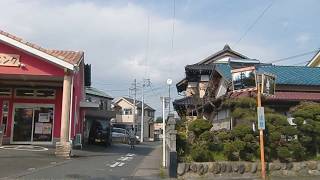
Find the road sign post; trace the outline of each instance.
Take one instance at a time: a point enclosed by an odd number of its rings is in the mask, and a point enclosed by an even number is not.
[[[258,80],[257,83],[257,105],[258,121],[258,125],[260,137],[260,149],[261,167],[261,173],[262,179],[264,179],[266,178],[265,163],[264,144],[264,136],[263,131],[265,128],[264,107],[261,107],[261,82]]]
[[[256,91],[257,93],[257,104],[258,124],[260,144],[261,171],[262,180],[266,178],[265,158],[264,149],[264,135],[263,131],[264,131],[266,126],[264,113],[264,109],[261,105],[261,93],[267,96],[271,96],[275,95],[275,76],[271,74],[263,73],[265,74],[257,74],[255,67],[244,67],[246,68],[235,69],[231,71],[232,75],[232,80],[233,92]]]

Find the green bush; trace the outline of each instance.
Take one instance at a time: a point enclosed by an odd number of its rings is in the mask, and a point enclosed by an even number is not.
[[[191,155],[192,159],[196,162],[204,162],[213,161],[213,158],[210,151],[209,150],[207,145],[205,144],[195,144],[194,146],[193,144],[191,151]]]
[[[280,161],[282,162],[286,162],[290,160],[289,159],[291,156],[291,154],[288,148],[286,147],[278,147],[277,149],[277,153]]]
[[[189,131],[193,131],[195,133],[196,137],[199,137],[202,133],[211,129],[212,125],[209,121],[202,119],[197,119],[193,121],[189,124],[188,129]]]

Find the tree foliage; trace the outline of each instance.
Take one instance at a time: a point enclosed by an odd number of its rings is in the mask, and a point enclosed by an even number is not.
[[[241,160],[248,161],[253,161],[260,158],[259,139],[259,133],[252,128],[252,124],[257,122],[256,100],[252,98],[240,98],[231,100],[229,99],[222,103],[222,107],[231,109],[231,115],[233,119],[241,121],[231,130],[210,131],[212,124],[208,120],[198,119],[190,122],[182,121],[183,123],[178,125],[178,131],[186,133],[179,133],[177,147],[183,150],[179,155],[188,156],[194,161],[210,161],[216,159],[214,155],[222,155],[225,159],[235,161]],[[265,153],[267,161],[279,160],[283,162],[294,161],[300,161],[316,157],[318,155],[320,146],[320,103],[303,102],[290,110],[294,120],[295,126],[289,124],[286,116],[276,112],[272,109],[265,107],[266,128],[264,132],[265,144]],[[195,135],[193,143],[187,142],[187,131],[191,131]]]

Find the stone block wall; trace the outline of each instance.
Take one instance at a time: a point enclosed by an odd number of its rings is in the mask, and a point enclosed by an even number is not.
[[[260,177],[261,167],[260,162],[238,162],[225,161],[221,162],[211,162],[195,163],[197,162],[189,163],[179,163],[177,170],[178,176],[183,179],[185,178],[208,177],[225,177],[232,177],[255,178]],[[275,163],[267,163],[266,166],[268,175],[274,177],[279,177],[302,176],[320,176],[320,161],[307,161],[303,162],[283,163],[273,162]]]

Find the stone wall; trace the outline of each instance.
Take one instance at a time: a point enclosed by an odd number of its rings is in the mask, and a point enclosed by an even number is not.
[[[252,162],[233,162],[227,161],[225,162],[211,162],[195,163],[197,162],[189,163],[179,163],[177,170],[178,176],[183,179],[193,177],[236,177],[255,178],[260,176],[261,167],[260,163]],[[320,161],[307,161],[305,162],[283,163],[268,163],[266,166],[268,175],[273,177],[278,176],[278,177],[283,176],[289,177],[290,176],[320,176]]]

